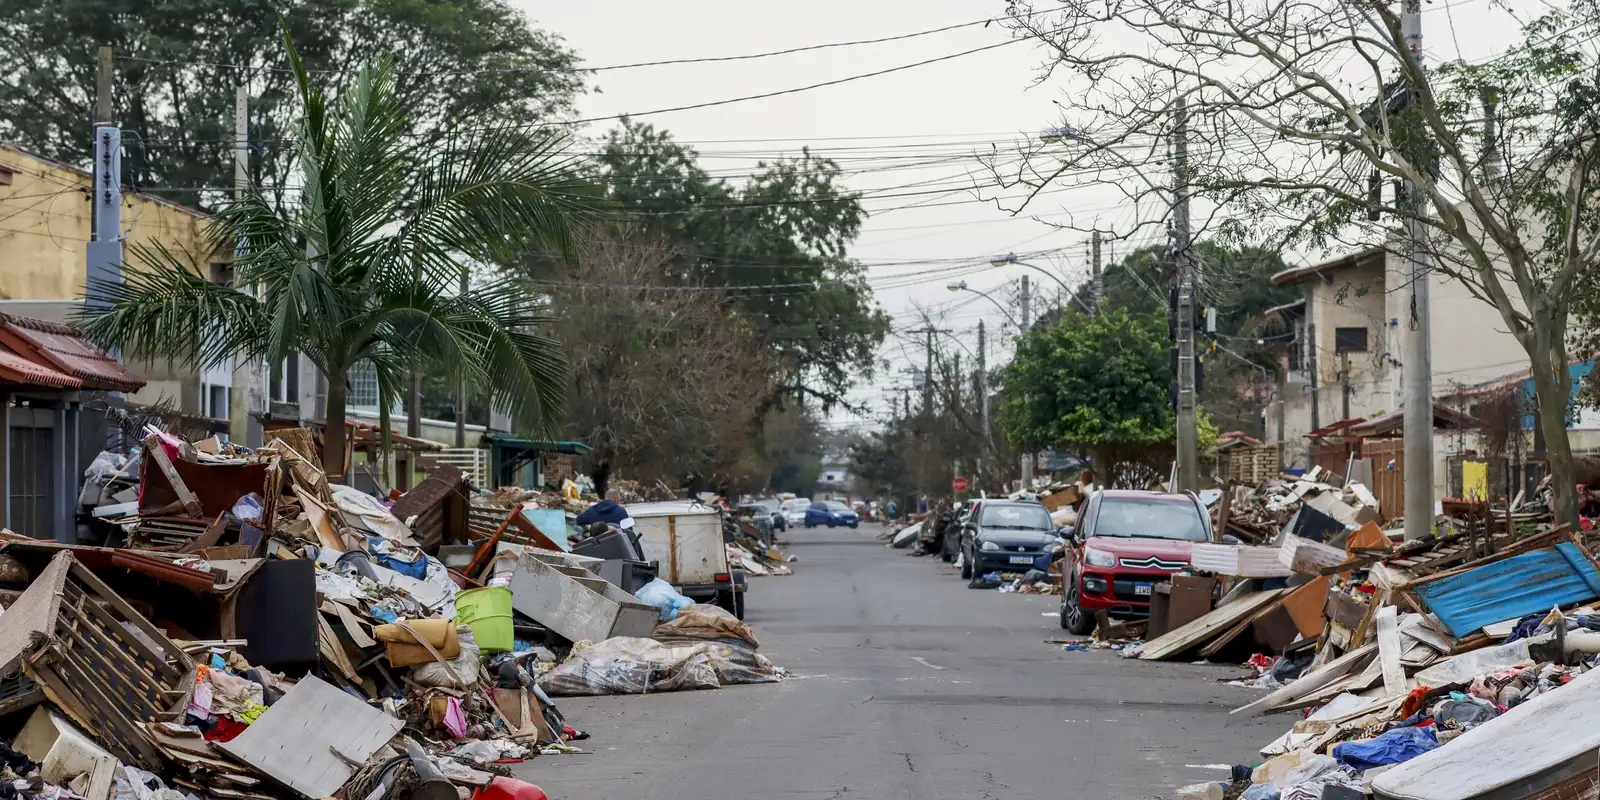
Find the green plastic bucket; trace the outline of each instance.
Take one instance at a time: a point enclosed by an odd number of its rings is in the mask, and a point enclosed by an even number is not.
[[[512,616],[512,591],[507,587],[494,586],[461,591],[456,598],[456,623],[469,625],[477,645],[484,654],[512,651],[514,647],[514,636]]]

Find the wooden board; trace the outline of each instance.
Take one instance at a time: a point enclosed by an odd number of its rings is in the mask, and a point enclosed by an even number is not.
[[[307,798],[328,798],[348,781],[353,771],[350,763],[363,763],[402,729],[403,722],[370,706],[314,676],[307,675],[232,741],[215,743],[217,747]]]
[[[1314,639],[1321,635],[1323,624],[1323,609],[1327,602],[1330,577],[1318,577],[1290,591],[1284,598],[1284,605],[1302,636],[1308,639]]]
[[[1176,657],[1208,641],[1216,635],[1228,630],[1281,596],[1282,590],[1270,590],[1244,596],[1160,637],[1145,644],[1139,656],[1140,660],[1160,660]]]
[[[1387,605],[1377,610],[1376,618],[1377,636],[1379,651],[1379,657],[1385,692],[1389,697],[1406,693],[1406,678],[1402,663],[1402,649],[1398,628],[1397,610],[1395,606]]]
[[[1309,672],[1287,685],[1251,703],[1230,712],[1229,721],[1247,719],[1274,707],[1297,700],[1332,684],[1348,675],[1376,650],[1376,644],[1369,644],[1351,651],[1313,672]]]

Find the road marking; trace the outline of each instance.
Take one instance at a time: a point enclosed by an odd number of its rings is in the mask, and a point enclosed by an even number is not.
[[[1203,764],[1199,765],[1191,764],[1186,764],[1185,768],[1202,769],[1225,770],[1231,770],[1233,766],[1222,764]]]
[[[922,657],[911,657],[911,659],[923,665],[936,670],[943,670],[947,668],[936,665],[928,661]]]

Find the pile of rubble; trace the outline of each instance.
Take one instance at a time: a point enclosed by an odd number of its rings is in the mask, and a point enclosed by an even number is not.
[[[381,800],[390,796],[543,798],[542,790],[511,777],[510,764],[571,750],[588,735],[567,724],[552,696],[649,692],[779,680],[784,673],[759,653],[755,634],[729,611],[693,602],[654,574],[626,512],[566,485],[563,492],[478,491],[454,468],[446,465],[409,492],[380,499],[327,480],[309,429],[279,430],[257,451],[209,440],[191,443],[152,428],[140,448],[95,459],[79,500],[88,521],[121,547],[65,545],[0,531],[0,715],[16,735],[0,746],[0,778],[14,796],[95,800],[261,799],[287,797]],[[768,546],[753,550],[733,520],[729,554],[770,573],[788,570]]]
[[[1122,655],[1148,660],[1205,658],[1248,663],[1258,676],[1243,682],[1269,691],[1231,714],[1234,720],[1281,711],[1302,716],[1283,735],[1261,747],[1262,763],[1234,767],[1233,781],[1184,787],[1177,796],[1260,800],[1359,797],[1453,800],[1478,796],[1563,797],[1576,788],[1592,793],[1599,737],[1587,713],[1600,707],[1600,676],[1590,674],[1600,657],[1600,563],[1574,531],[1503,507],[1446,502],[1434,535],[1412,541],[1379,526],[1378,504],[1360,483],[1336,487],[1307,476],[1226,490],[1213,512],[1216,528],[1232,541],[1195,544],[1189,571],[1177,576],[1153,604],[1144,641],[1126,646]]]

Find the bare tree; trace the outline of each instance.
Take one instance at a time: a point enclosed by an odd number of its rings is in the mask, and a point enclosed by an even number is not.
[[[1499,57],[1478,63],[1455,62],[1425,69],[1412,55],[1421,45],[1403,32],[1401,8],[1365,0],[1009,0],[1009,26],[1044,45],[1049,57],[1038,80],[1063,82],[1070,97],[1061,126],[1023,160],[990,165],[1002,185],[1027,187],[1030,201],[1047,186],[1114,185],[1142,209],[1141,225],[1161,225],[1173,195],[1151,171],[1165,172],[1180,104],[1186,112],[1187,165],[1182,176],[1202,220],[1221,239],[1273,247],[1385,246],[1404,257],[1424,260],[1491,306],[1529,356],[1554,485],[1557,519],[1576,521],[1572,455],[1565,424],[1573,384],[1567,368],[1572,298],[1590,285],[1600,249],[1598,112],[1600,61],[1586,44],[1600,35],[1600,4],[1580,0],[1523,22],[1522,40]],[[1409,196],[1392,190],[1403,180],[1416,188]]]
[[[713,486],[736,482],[765,467],[751,448],[761,429],[761,400],[769,395],[778,370],[753,330],[736,313],[725,290],[669,280],[665,271],[675,253],[660,237],[625,229],[601,230],[583,258],[565,274],[547,281],[558,315],[556,334],[566,347],[574,379],[569,401],[568,430],[594,448],[596,457],[632,479]]]

